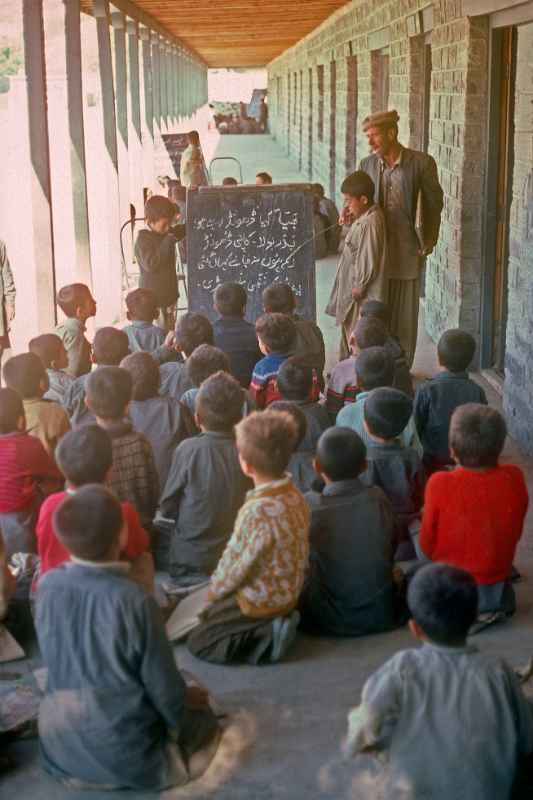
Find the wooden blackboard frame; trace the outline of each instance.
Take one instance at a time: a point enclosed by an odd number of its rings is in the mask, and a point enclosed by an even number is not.
[[[313,187],[306,182],[263,186],[202,187],[187,192],[187,231],[189,308],[215,320],[212,296],[217,284],[230,281],[245,285],[249,299],[246,318],[253,323],[262,312],[261,294],[264,288],[274,282],[289,283],[295,292],[298,312],[306,319],[316,321],[316,281],[313,230]],[[246,234],[253,231],[253,243],[248,244]],[[246,230],[241,236],[233,236],[241,227]],[[234,220],[234,226],[227,226],[228,217]],[[225,228],[220,220],[226,220]]]

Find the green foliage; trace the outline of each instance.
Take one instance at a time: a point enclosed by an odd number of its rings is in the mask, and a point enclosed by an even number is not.
[[[18,50],[10,46],[0,47],[0,93],[6,93],[9,89],[9,77],[17,74],[23,62],[22,53]]]

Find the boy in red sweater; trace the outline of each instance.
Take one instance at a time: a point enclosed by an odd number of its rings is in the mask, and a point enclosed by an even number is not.
[[[76,429],[64,436],[56,451],[57,462],[65,477],[67,489],[50,496],[42,505],[36,529],[40,562],[40,578],[48,571],[71,559],[69,552],[56,535],[53,522],[53,516],[56,509],[67,495],[73,494],[81,487],[88,484],[104,484],[112,468],[113,456],[111,439],[105,430],[95,425],[86,425]],[[127,543],[122,552],[122,559],[132,563],[129,575],[150,592],[153,588],[154,570],[148,535],[141,525],[138,513],[130,503],[124,502],[122,506],[122,513],[128,529]]]
[[[498,612],[513,613],[515,609],[514,591],[509,580],[517,544],[521,536],[524,519],[528,506],[528,493],[522,471],[514,465],[499,465],[498,460],[503,448],[507,432],[504,418],[494,409],[480,404],[468,403],[457,408],[451,419],[449,440],[451,457],[459,465],[455,470],[435,473],[428,482],[419,544],[423,554],[432,561],[444,562],[463,569],[472,574],[478,585],[480,613]]]

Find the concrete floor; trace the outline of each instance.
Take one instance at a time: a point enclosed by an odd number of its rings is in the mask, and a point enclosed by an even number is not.
[[[220,800],[318,800],[322,798],[364,800],[378,797],[365,776],[372,765],[369,759],[343,763],[338,747],[345,732],[347,710],[358,702],[363,684],[370,673],[400,649],[412,645],[406,629],[389,634],[349,640],[316,639],[300,635],[287,661],[280,665],[255,668],[211,666],[197,661],[180,646],[175,649],[179,666],[196,674],[212,691],[229,716],[229,727],[216,760],[203,780],[188,788],[162,794],[166,798],[216,798]],[[505,655],[513,665],[520,665],[532,655],[533,627],[533,527],[530,516],[516,563],[526,579],[517,585],[518,611],[513,620],[485,632],[475,640],[486,651]],[[59,800],[90,798],[97,800],[122,796],[117,793],[66,792],[40,770],[37,741],[20,742],[7,749],[18,765],[0,779],[0,799]],[[272,172],[275,180],[297,180],[298,174],[270,137],[221,137],[219,142],[212,133],[211,151],[221,155],[238,155],[243,164],[245,181],[252,182],[256,172],[265,169]],[[435,347],[421,329],[414,370],[417,375],[430,375],[435,369]],[[335,272],[335,259],[325,259],[317,264],[317,307],[323,310]],[[533,463],[522,457],[513,442],[509,440],[504,458],[521,465],[533,490]],[[319,322],[325,334],[330,359],[334,356],[337,344],[337,333],[331,319],[320,315]],[[9,671],[27,672],[39,663],[37,657],[7,665]],[[137,800],[155,796],[143,793],[127,793]],[[498,404],[498,396],[488,388],[491,403]]]

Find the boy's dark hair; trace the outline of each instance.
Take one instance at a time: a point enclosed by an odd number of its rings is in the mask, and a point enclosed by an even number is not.
[[[129,342],[127,334],[123,331],[110,326],[98,329],[94,337],[93,344],[93,357],[96,364],[107,366],[118,366],[121,362],[129,353]]]
[[[478,590],[474,579],[467,571],[448,565],[436,563],[424,566],[418,570],[409,585],[407,600],[409,609],[413,618],[432,642],[443,645],[450,645],[464,643],[469,629],[476,620],[478,611]]]
[[[234,427],[242,418],[245,398],[244,391],[238,382],[227,372],[219,371],[207,378],[202,384],[196,397],[195,409],[202,426],[210,431],[231,432]]]
[[[123,518],[121,504],[110,490],[100,485],[89,484],[81,488],[73,494],[67,496],[58,507],[53,516],[53,526],[59,540],[70,553],[76,557],[90,561],[100,561],[105,559],[111,548],[118,542],[123,523]]]
[[[160,372],[158,364],[150,353],[141,351],[129,355],[121,361],[120,367],[125,370],[130,374],[132,381],[132,394],[131,399],[135,401],[144,401],[158,395],[160,386]]]
[[[210,321],[205,315],[194,312],[188,312],[179,319],[176,324],[176,343],[188,358],[200,344],[213,344],[213,329]]]
[[[361,352],[357,357],[355,363],[355,370],[358,387],[366,391],[382,387],[391,387],[394,379],[394,361],[390,355],[384,347],[369,347]]]
[[[228,176],[223,179],[222,184],[224,186],[237,186],[238,182],[234,177]]]
[[[87,285],[80,283],[74,283],[61,288],[57,294],[56,300],[57,304],[66,316],[70,318],[75,317],[77,308],[81,306],[90,293],[90,289]]]
[[[21,397],[14,389],[8,388],[0,388],[0,434],[8,434],[17,431],[17,423],[20,418],[24,416],[24,409]]]
[[[356,171],[344,179],[341,185],[341,193],[346,194],[352,197],[359,198],[363,196],[367,197],[370,205],[374,203],[375,186],[373,181],[367,173],[362,171]]]
[[[297,438],[294,444],[294,452],[296,452],[305,438],[307,431],[307,419],[304,413],[299,406],[286,400],[278,400],[269,405],[269,410],[279,411],[288,413],[292,417],[297,429]]]
[[[449,443],[461,466],[475,468],[496,466],[504,446],[507,433],[506,423],[503,417],[497,410],[485,405],[473,403],[469,403],[459,406],[453,413],[450,424]]]
[[[274,283],[264,289],[262,296],[263,306],[266,313],[281,313],[291,315],[294,311],[296,303],[292,288],[288,284]]]
[[[43,334],[30,340],[28,347],[29,351],[39,357],[42,362],[45,369],[51,368],[52,361],[58,361],[63,344],[61,338],[55,334]]]
[[[361,305],[360,316],[362,318],[371,318],[380,320],[387,328],[390,321],[390,311],[388,306],[383,302],[376,300],[367,300]]]
[[[106,431],[98,425],[92,424],[90,425],[83,425],[65,434],[60,441],[55,452],[55,459],[66,480],[75,487],[80,487],[87,484],[103,484],[113,462],[112,445],[111,439]]]
[[[364,403],[364,417],[370,433],[380,438],[389,440],[397,437],[403,432],[411,417],[413,409],[413,403],[411,398],[403,392],[393,388],[379,388],[373,390],[366,399]]]
[[[280,367],[277,378],[278,389],[283,399],[291,401],[305,401],[310,400],[313,387],[313,368],[304,364],[298,357],[291,357],[284,362]]]
[[[476,344],[474,338],[468,333],[459,329],[450,329],[441,336],[438,343],[437,350],[439,364],[452,372],[461,372],[466,371],[474,356],[476,348]]]
[[[247,294],[242,285],[235,283],[227,282],[216,287],[214,294],[214,303],[219,313],[223,316],[244,316],[247,300]]]
[[[315,183],[311,186],[313,191],[319,198],[323,198],[325,195],[325,193],[323,185],[319,183]]]
[[[295,445],[298,437],[297,427],[292,416],[286,412],[268,410],[260,412],[254,412],[240,422],[236,427],[236,437],[238,450],[241,458],[263,475],[274,478],[280,478],[283,474],[295,449]]]
[[[193,130],[189,132],[188,131],[187,136],[189,143],[195,145],[199,145],[200,141],[200,139],[199,134],[197,130]]]
[[[352,428],[340,427],[331,427],[321,435],[317,445],[316,458],[325,475],[332,481],[348,480],[356,478],[364,469],[366,457],[366,447],[360,436]]]
[[[287,353],[290,349],[296,337],[296,328],[292,319],[285,314],[277,313],[267,313],[260,316],[256,322],[256,332],[258,336],[268,348],[270,352],[279,353]]]
[[[272,178],[270,174],[266,172],[260,172],[256,174],[256,178],[259,178],[263,183],[267,185],[271,185],[272,183]]]
[[[158,315],[158,302],[155,294],[151,289],[138,288],[128,293],[126,297],[126,306],[132,320],[138,320],[151,323]]]
[[[211,345],[204,344],[196,348],[187,360],[187,369],[189,377],[195,387],[200,387],[203,382],[209,377],[217,372],[230,372],[230,364],[228,356],[221,350]]]
[[[352,332],[353,338],[359,350],[362,351],[370,347],[383,347],[388,339],[388,332],[384,324],[378,319],[371,317],[366,317],[358,320]]]
[[[41,396],[42,392],[41,383],[48,384],[48,379],[46,371],[42,361],[35,353],[24,353],[11,357],[5,364],[3,370],[4,381],[8,387],[17,391],[23,399],[29,399]]]
[[[146,202],[144,210],[145,221],[150,224],[152,224],[162,219],[172,220],[178,211],[176,204],[166,197],[161,195],[152,195]]]
[[[102,366],[89,374],[86,385],[86,401],[89,408],[97,417],[106,420],[118,420],[123,417],[127,406],[131,399],[132,393],[132,379],[129,372],[117,366]]]

